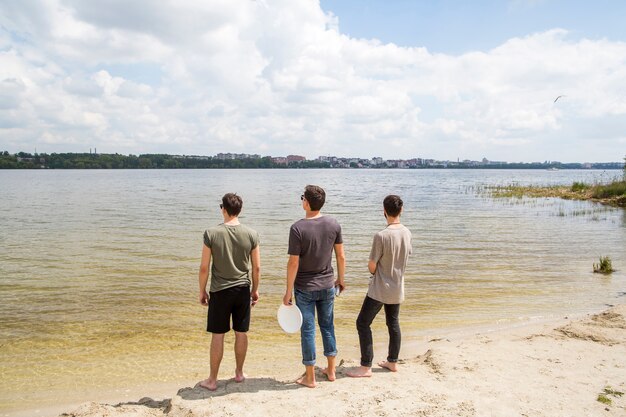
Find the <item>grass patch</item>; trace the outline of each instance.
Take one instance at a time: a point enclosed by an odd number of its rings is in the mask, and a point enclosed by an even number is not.
[[[570,186],[522,186],[513,184],[498,186],[487,186],[478,191],[487,192],[491,197],[498,198],[521,198],[525,197],[538,198],[559,198],[571,200],[589,200],[613,206],[626,207],[626,180],[623,179],[619,180],[615,180],[608,184],[598,184],[592,185],[581,182],[575,182]]]
[[[601,257],[599,258],[599,262],[598,264],[594,263],[593,265],[593,269],[594,273],[610,274],[614,271],[610,257],[606,256],[605,257]]]
[[[571,191],[574,192],[579,192],[587,190],[590,186],[582,182],[574,182],[571,188]]]
[[[603,389],[603,390],[599,395],[598,393],[597,401],[603,404],[607,405],[611,405],[612,401],[610,397],[608,396],[616,397],[614,398],[620,397],[624,395],[624,393],[619,391],[614,390],[610,387],[608,386]]]
[[[626,181],[622,180],[623,181],[615,181],[609,184],[605,185],[598,185],[593,188],[593,192],[592,194],[593,198],[605,198],[622,197],[626,197]]]

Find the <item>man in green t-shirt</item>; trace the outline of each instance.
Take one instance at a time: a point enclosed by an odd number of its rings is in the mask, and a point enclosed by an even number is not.
[[[204,240],[199,276],[199,301],[204,306],[208,306],[207,331],[212,333],[210,353],[210,376],[198,385],[212,391],[217,389],[217,377],[223,354],[225,333],[229,332],[232,316],[232,327],[235,333],[235,357],[236,361],[235,382],[243,382],[246,378],[243,369],[248,344],[247,333],[249,329],[251,308],[259,301],[260,257],[258,232],[240,223],[238,219],[243,203],[241,197],[233,193],[223,195],[220,207],[225,222],[205,231]],[[206,290],[210,269],[211,279],[209,294]]]

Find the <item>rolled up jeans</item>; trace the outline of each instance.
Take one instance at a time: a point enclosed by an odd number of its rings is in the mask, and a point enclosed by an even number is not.
[[[387,362],[397,362],[399,354],[401,342],[401,334],[399,322],[399,318],[400,304],[385,304],[366,296],[356,322],[359,337],[361,354],[361,365],[367,367],[371,367],[373,359],[373,339],[371,329],[372,322],[383,306],[385,311],[386,323],[389,335],[389,341]]]
[[[324,348],[324,356],[328,357],[337,356],[336,340],[334,329],[334,301],[335,293],[334,288],[324,290],[312,291],[295,290],[296,304],[302,313],[303,321],[301,329],[301,333],[302,363],[306,366],[311,366],[315,364],[316,360],[315,337],[315,315],[317,311],[319,325]]]

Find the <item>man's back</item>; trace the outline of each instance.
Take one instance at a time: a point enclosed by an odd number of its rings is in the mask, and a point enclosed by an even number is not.
[[[378,301],[388,304],[396,304],[401,303],[404,299],[404,273],[408,258],[412,251],[411,242],[411,233],[404,225],[393,225],[386,228],[375,234],[370,256],[370,260],[377,262],[377,268],[369,284],[368,296]]]
[[[257,246],[259,241],[257,232],[243,224],[233,225],[220,224],[205,231],[204,236],[204,244],[211,249],[213,260],[211,268],[211,284],[210,291],[214,292],[233,287],[243,285],[250,285],[250,278],[249,274],[250,266],[250,253]]]
[[[332,264],[332,256],[334,245],[342,243],[341,227],[334,218],[326,216],[314,218],[302,219],[293,224],[290,230],[288,254],[299,256],[299,265],[294,288],[305,291],[314,291],[332,288],[335,280]]]

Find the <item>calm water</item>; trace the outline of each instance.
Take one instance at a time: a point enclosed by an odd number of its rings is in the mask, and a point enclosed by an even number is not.
[[[619,301],[626,290],[626,211],[588,203],[549,199],[493,200],[476,193],[474,187],[491,184],[571,184],[573,180],[596,181],[620,174],[596,171],[394,170],[299,170],[43,171],[0,171],[0,374],[0,411],[55,403],[61,399],[80,402],[91,399],[95,380],[99,390],[129,387],[149,382],[196,381],[208,372],[208,337],[204,331],[206,310],[197,303],[197,273],[204,229],[222,221],[218,206],[222,194],[235,190],[245,199],[241,221],[260,231],[262,258],[261,302],[254,310],[248,368],[266,374],[276,353],[297,367],[300,363],[298,335],[283,335],[275,321],[275,312],[283,295],[288,231],[292,222],[303,216],[299,197],[306,183],[321,184],[327,191],[326,213],[335,216],[343,226],[349,290],[338,299],[336,311],[339,348],[355,352],[357,341],[354,323],[368,280],[366,267],[373,232],[385,226],[381,204],[384,195],[395,192],[405,199],[404,223],[414,232],[414,252],[406,273],[407,298],[401,316],[405,340],[422,340],[435,330],[465,326],[510,323],[596,309]],[[618,271],[608,278],[592,274],[592,265],[600,255],[609,255]],[[382,329],[382,318],[375,325]]]

